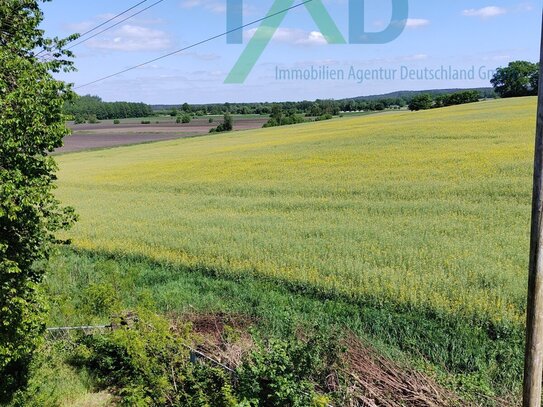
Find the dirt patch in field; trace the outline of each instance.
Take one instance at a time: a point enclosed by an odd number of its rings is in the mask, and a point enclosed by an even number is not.
[[[55,153],[63,153],[136,144],[149,142],[170,140],[188,137],[208,135],[210,129],[217,126],[222,121],[218,120],[209,124],[207,120],[197,119],[187,124],[176,124],[175,122],[157,123],[146,125],[134,123],[114,125],[111,121],[93,124],[70,125],[74,133],[64,139],[64,146],[56,150]],[[267,120],[266,118],[234,119],[234,130],[247,130],[261,128]]]

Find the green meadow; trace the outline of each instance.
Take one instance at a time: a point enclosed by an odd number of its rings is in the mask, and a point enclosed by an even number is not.
[[[522,98],[484,102],[420,112],[397,112],[217,135],[58,156],[60,169],[57,194],[64,204],[74,205],[81,219],[66,236],[84,259],[75,261],[69,254],[58,270],[79,269],[97,256],[104,262],[118,259],[120,269],[139,270],[125,289],[131,293],[138,284],[150,290],[163,311],[184,310],[189,302],[200,309],[224,302],[224,306],[243,313],[245,298],[249,309],[266,296],[244,296],[231,285],[265,291],[281,290],[281,298],[302,296],[330,307],[325,315],[339,314],[347,327],[450,371],[472,378],[461,384],[487,393],[513,391],[520,380],[527,273],[532,164],[536,98]],[[61,296],[63,280],[69,286],[74,277],[65,270],[53,290]],[[222,288],[240,299],[212,300]],[[289,306],[287,299],[273,303],[276,311]],[[183,285],[197,275],[194,293]],[[66,322],[56,309],[56,321]],[[176,298],[175,284],[181,284]]]

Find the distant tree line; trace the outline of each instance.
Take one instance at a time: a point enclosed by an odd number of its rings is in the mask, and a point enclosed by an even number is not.
[[[78,97],[73,101],[66,104],[64,110],[77,123],[93,123],[101,120],[146,117],[157,115],[169,115],[179,123],[188,123],[192,117],[233,115],[253,115],[272,116],[266,127],[294,124],[310,120],[324,120],[343,113],[354,112],[381,111],[393,109],[401,109],[409,105],[420,106],[418,110],[433,107],[439,107],[468,102],[480,98],[497,97],[491,87],[473,90],[457,92],[453,91],[441,90],[423,92],[398,92],[381,97],[377,96],[362,97],[339,100],[327,99],[318,99],[314,101],[284,102],[230,103],[198,105],[190,105],[186,103],[178,105],[164,105],[152,106],[142,103],[120,102],[103,102],[100,97],[88,95]],[[429,107],[424,103],[431,103]]]
[[[499,67],[491,80],[496,95],[503,98],[530,96],[535,96],[538,94],[539,82],[539,64],[526,61],[513,61],[506,67]],[[444,95],[433,95],[429,93],[418,94],[412,98],[408,105],[409,109],[415,111],[475,102],[479,100],[482,96],[480,92],[472,90],[467,90]]]
[[[434,96],[428,93],[421,94],[413,98],[409,103],[409,110],[416,111],[450,106],[463,104],[477,102],[480,100],[481,96],[479,92],[471,90],[462,91],[449,94]]]
[[[350,112],[374,110],[376,111],[394,108],[400,108],[406,106],[408,102],[402,98],[388,98],[380,100],[357,100],[353,99],[343,100],[321,99],[314,101],[286,102],[235,103],[214,104],[200,105],[189,105],[185,103],[181,106],[172,107],[170,106],[155,106],[156,112],[175,116],[180,112],[184,112],[199,116],[208,115],[223,115],[227,113],[239,115],[274,115],[274,109],[279,108],[282,113],[283,121],[298,115],[309,117],[319,117],[327,115],[337,115],[341,112]]]
[[[146,117],[153,115],[153,109],[148,105],[143,103],[121,102],[104,102],[100,97],[96,96],[87,95],[77,97],[72,101],[65,104],[64,109],[64,113],[72,117],[77,122],[81,123],[87,121],[115,119]]]

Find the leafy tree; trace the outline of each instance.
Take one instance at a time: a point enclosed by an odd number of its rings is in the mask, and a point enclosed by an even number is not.
[[[220,124],[215,128],[210,129],[210,133],[221,132],[225,132],[232,131],[233,129],[233,118],[230,113],[229,114],[228,112],[224,114],[223,123]]]
[[[283,115],[283,110],[281,104],[275,104],[272,106],[271,113],[271,120],[276,121],[274,122],[279,123],[276,125],[280,125]]]
[[[429,94],[422,94],[417,96],[412,99],[408,106],[411,111],[427,110],[428,109],[432,108],[433,102],[432,96]]]
[[[508,67],[498,69],[491,81],[497,94],[504,98],[525,96],[538,95],[539,69],[539,64],[525,61],[516,61],[509,63]]]
[[[74,36],[64,40],[44,38],[39,26],[43,17],[37,0],[0,1],[0,263],[0,404],[8,402],[15,390],[26,384],[29,363],[44,331],[44,299],[39,289],[45,272],[38,262],[47,258],[56,240],[54,233],[69,226],[76,218],[71,208],[63,208],[53,194],[56,166],[54,160],[47,154],[62,145],[62,138],[69,134],[62,111],[64,103],[72,97],[70,87],[52,77],[51,72],[72,70],[71,53],[62,49]],[[52,61],[44,62],[37,57],[38,49]]]
[[[223,119],[223,131],[232,131],[233,129],[233,118],[231,114],[229,113],[225,113]]]

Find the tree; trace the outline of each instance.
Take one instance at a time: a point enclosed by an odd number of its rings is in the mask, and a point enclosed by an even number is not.
[[[63,208],[53,194],[56,166],[49,153],[62,145],[62,139],[69,134],[62,111],[64,103],[72,98],[72,93],[68,85],[53,78],[51,72],[72,70],[71,53],[62,49],[68,41],[74,40],[76,35],[63,40],[45,38],[39,27],[43,17],[37,0],[11,0],[0,2],[0,263],[0,404],[8,402],[14,391],[25,385],[30,360],[44,333],[45,309],[40,287],[45,271],[37,262],[47,259],[57,240],[54,232],[68,227],[76,219],[72,208]],[[39,50],[52,62],[45,62],[36,57]]]
[[[495,74],[491,80],[491,82],[497,94],[503,98],[538,95],[539,69],[539,64],[525,61],[516,61],[509,63],[508,67],[502,68],[498,68]]]
[[[429,94],[420,94],[422,95],[415,96],[411,101],[408,106],[409,110],[413,111],[426,110],[432,108],[433,104],[433,100],[431,95]]]
[[[226,113],[223,118],[223,125],[224,131],[232,131],[233,129],[233,118],[231,114],[227,113]]]

